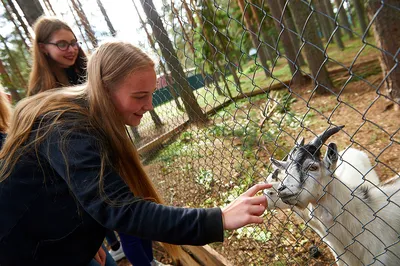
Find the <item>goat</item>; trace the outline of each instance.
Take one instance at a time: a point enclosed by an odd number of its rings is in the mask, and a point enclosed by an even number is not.
[[[352,188],[355,188],[362,184],[368,185],[375,186],[379,185],[380,180],[376,172],[373,168],[371,164],[367,154],[365,152],[352,148],[347,148],[339,153],[339,156],[335,173],[345,184]],[[346,176],[350,176],[353,178],[349,179],[341,178]]]
[[[340,131],[342,127],[335,127],[326,131],[305,145],[294,147],[287,161],[279,161],[271,158],[272,163],[285,172],[285,177],[278,187],[278,195],[284,203],[295,206],[300,209],[305,209],[310,203],[314,210],[313,215],[320,219],[326,210],[333,217],[333,224],[326,229],[327,234],[324,240],[328,242],[337,260],[338,265],[365,265],[369,264],[384,265],[400,265],[400,244],[399,240],[400,224],[400,182],[379,186],[373,186],[366,184],[361,184],[353,190],[339,179],[335,173],[338,160],[337,145],[330,143],[323,159],[321,160],[321,148],[330,136]],[[351,180],[352,176],[347,175],[343,178]]]
[[[341,181],[351,188],[355,188],[363,184],[376,186],[380,183],[379,178],[374,170],[366,153],[362,151],[352,148],[347,148],[339,153],[338,166],[335,173]],[[277,190],[279,183],[284,179],[285,175],[279,168],[274,168],[274,171],[267,177],[266,182],[272,184],[272,188],[263,190],[268,200],[268,209],[271,210],[276,208],[283,209],[292,209],[297,214],[322,237],[326,234],[318,233],[323,231],[326,226],[332,225],[333,219],[328,213],[324,213],[322,221],[323,225],[314,220],[316,219],[311,220],[310,208],[303,210],[286,204],[278,198]],[[303,138],[295,145],[300,146],[304,146],[304,140]],[[352,179],[345,179],[350,176]]]

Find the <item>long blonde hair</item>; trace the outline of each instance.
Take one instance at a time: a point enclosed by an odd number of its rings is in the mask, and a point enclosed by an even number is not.
[[[16,107],[12,119],[8,137],[0,153],[0,157],[8,167],[1,167],[0,172],[0,182],[8,177],[20,156],[29,149],[37,149],[39,143],[45,139],[49,132],[65,122],[64,115],[72,113],[74,124],[86,128],[94,129],[97,136],[101,140],[100,145],[102,166],[99,172],[99,184],[103,183],[105,165],[110,162],[109,155],[113,154],[113,166],[124,180],[134,195],[155,201],[159,203],[164,203],[143,168],[137,151],[126,132],[124,122],[117,112],[110,98],[110,92],[131,73],[139,69],[154,68],[154,62],[138,48],[128,43],[120,42],[110,42],[101,45],[92,55],[87,66],[88,76],[87,85],[62,88],[43,92],[20,101]],[[50,118],[51,122],[50,126],[43,129],[35,134],[33,141],[28,142],[34,123],[40,123]],[[181,249],[174,245],[164,244],[167,251],[175,258],[180,258]],[[61,141],[65,140],[69,136],[61,135]],[[100,185],[101,190],[105,189]]]
[[[6,133],[8,129],[11,116],[11,109],[9,101],[3,89],[3,88],[0,87],[0,132],[2,133]]]
[[[48,42],[56,31],[63,29],[71,32],[76,37],[71,28],[64,22],[54,17],[42,16],[36,20],[34,26],[35,37],[32,41],[32,54],[33,62],[29,80],[27,95],[29,96],[61,86],[57,82],[53,72],[48,58],[40,49],[40,44]],[[82,49],[79,46],[78,56],[74,65],[75,69],[79,75],[85,75],[85,66],[86,56]]]

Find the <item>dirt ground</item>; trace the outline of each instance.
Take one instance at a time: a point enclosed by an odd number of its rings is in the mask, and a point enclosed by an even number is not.
[[[382,81],[382,74],[370,74],[365,80],[355,80],[347,83],[349,76],[342,74],[331,75],[336,88],[334,94],[320,95],[313,94],[313,84],[298,88],[294,87],[292,96],[298,100],[292,104],[291,111],[300,116],[309,116],[308,131],[303,130],[300,135],[309,140],[315,136],[313,132],[322,133],[330,124],[345,125],[344,129],[329,140],[338,144],[340,150],[349,146],[365,151],[369,156],[382,182],[400,173],[400,113],[395,111],[385,96],[386,91],[378,86]],[[263,181],[267,173],[268,160],[270,151],[266,152],[261,147],[255,148],[256,164],[246,159],[246,154],[239,148],[247,141],[236,138],[219,137],[207,139],[204,144],[197,146],[183,155],[166,162],[154,160],[147,166],[147,170],[168,204],[191,207],[211,207],[225,205],[224,196],[237,185],[250,176],[253,183]],[[211,246],[235,265],[330,265],[334,260],[329,250],[319,237],[290,211],[279,211],[265,213],[265,221],[250,237],[236,232],[226,234],[224,242],[213,244]],[[214,175],[209,188],[193,177],[205,169],[212,169]],[[274,143],[284,142],[291,143],[300,131],[288,129]],[[261,99],[255,102],[245,104],[242,109],[262,110],[265,106],[266,100]],[[157,259],[167,262],[172,262],[161,249],[155,252]],[[310,256],[309,248],[316,245],[321,253],[316,259]],[[261,232],[267,232],[268,240],[261,240],[253,237]],[[377,67],[375,63],[357,71],[361,73]],[[213,117],[211,124],[220,123],[224,118]],[[129,265],[125,260],[118,265]],[[257,118],[253,123],[259,123],[261,118]],[[190,141],[196,141],[195,135]],[[195,127],[188,130],[197,130]]]

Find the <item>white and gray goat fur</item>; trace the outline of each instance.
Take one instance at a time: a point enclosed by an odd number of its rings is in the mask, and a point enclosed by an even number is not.
[[[267,198],[269,210],[278,209],[291,209],[295,213],[323,239],[330,248],[332,247],[332,243],[328,242],[325,237],[326,237],[328,228],[333,225],[333,219],[332,215],[321,207],[320,208],[318,217],[314,217],[313,207],[311,203],[305,209],[301,209],[295,206],[288,205],[281,200],[278,196],[278,187],[280,183],[286,176],[284,172],[278,168],[274,167],[274,171],[268,175],[266,182],[272,184],[272,188],[263,190]],[[350,147],[344,150],[339,153],[338,166],[335,173],[339,179],[350,188],[354,189],[362,184],[374,186],[379,185],[379,179],[369,160],[368,155],[364,152]],[[301,139],[297,145],[304,146],[304,139]],[[335,256],[335,252],[331,249],[332,252]]]
[[[330,143],[323,159],[321,160],[321,148],[330,136],[340,131],[342,127],[335,127],[326,131],[305,145],[299,145],[293,149],[286,161],[271,160],[275,166],[281,169],[284,174],[284,178],[278,187],[278,195],[283,202],[304,210],[310,203],[312,207],[312,215],[320,222],[326,216],[332,217],[331,224],[325,226],[325,236],[324,240],[328,243],[336,258],[338,265],[400,265],[400,182],[376,186],[368,182],[364,182],[353,189],[341,180],[350,180],[354,177],[346,173],[339,179],[335,172],[337,167],[338,159],[337,147],[335,143]]]

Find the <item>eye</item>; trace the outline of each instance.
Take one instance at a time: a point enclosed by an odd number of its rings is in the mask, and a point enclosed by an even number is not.
[[[133,98],[140,100],[146,98],[146,96],[134,96]]]
[[[317,171],[319,169],[318,165],[317,165],[313,164],[315,165],[310,165],[308,169],[310,171]]]
[[[57,45],[60,49],[64,49],[68,46],[68,42],[64,41],[59,41],[61,42],[57,42]]]

